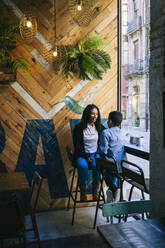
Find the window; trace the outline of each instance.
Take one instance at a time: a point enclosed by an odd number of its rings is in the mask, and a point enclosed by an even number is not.
[[[148,25],[146,28],[146,56],[150,56],[150,29]]]
[[[121,55],[121,110],[123,114],[123,120],[122,127],[129,135],[140,136],[144,136],[146,144],[149,145],[150,128],[149,111],[149,68],[150,46],[150,23],[144,23],[140,29],[136,30],[132,33],[125,31],[128,30],[128,23],[131,22],[134,15],[134,12],[138,11],[143,15],[145,14],[143,10],[146,0],[141,0],[141,4],[139,6],[139,1],[133,0],[126,0],[121,2]],[[150,6],[149,0],[147,0],[147,5]]]
[[[123,115],[122,130],[125,136],[125,140],[130,144],[130,136],[139,137],[144,137],[143,142],[141,149],[145,151],[149,151],[150,130],[149,107],[149,69],[150,47],[150,15],[149,7],[150,5],[149,0],[121,0],[121,28],[120,26],[121,33],[121,44],[120,49],[121,58],[120,69],[121,73],[120,77],[121,81],[120,83],[121,93],[121,110]],[[144,172],[145,177],[149,179],[149,161],[127,154],[128,160],[139,164],[142,168]],[[141,24],[140,28],[135,28],[137,24],[138,16],[139,15],[143,21]]]
[[[140,108],[139,104],[140,106],[139,102],[140,104],[139,93],[139,86],[134,86],[133,89],[132,105],[133,113],[133,126],[139,127],[140,125],[140,117],[139,119],[140,114],[140,110],[139,106]]]
[[[137,0],[133,0],[133,8],[134,14],[136,17],[138,10],[138,1]]]
[[[138,51],[139,47],[138,49],[139,45],[138,42],[139,44],[138,40],[137,40],[133,42],[134,52],[134,60],[138,60],[138,56],[139,58],[138,53]]]
[[[127,23],[130,21],[132,14],[130,13],[131,9],[131,1],[127,0],[121,2],[121,11],[122,15],[121,32],[121,50],[122,48],[121,55],[121,90],[122,88],[121,97],[121,103],[124,119],[123,125],[128,126],[133,128],[138,127],[141,132],[149,132],[149,107],[149,84],[149,60],[150,52],[149,48],[150,42],[150,37],[149,33],[150,29],[150,24],[143,25],[141,29],[134,32],[135,33],[130,34],[125,31]],[[132,10],[133,12],[138,9],[141,13],[145,13],[139,8],[143,8],[145,0],[141,0],[144,2],[138,6],[138,1],[132,1],[134,7]]]

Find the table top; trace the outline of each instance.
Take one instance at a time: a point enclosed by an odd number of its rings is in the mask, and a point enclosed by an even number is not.
[[[97,227],[98,231],[105,239],[112,248],[159,248],[164,248],[165,246],[165,218],[163,219],[155,219],[132,221],[124,223],[116,224],[108,224],[102,225]]]
[[[134,144],[126,143],[125,144],[125,152],[133,155],[144,159],[149,160],[150,152],[149,153],[149,148],[145,146],[143,146],[139,147]]]
[[[24,172],[12,172],[8,173],[0,173],[0,193],[5,192],[13,192],[17,191],[22,192],[29,191],[30,189],[30,187],[25,174]]]

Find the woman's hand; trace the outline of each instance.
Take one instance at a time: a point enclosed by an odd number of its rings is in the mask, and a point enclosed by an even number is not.
[[[89,165],[92,164],[93,160],[90,156],[89,158],[88,156],[87,161]]]

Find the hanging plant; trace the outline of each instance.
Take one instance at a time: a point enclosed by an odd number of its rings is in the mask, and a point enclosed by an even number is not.
[[[0,18],[0,49],[0,81],[10,81],[11,77],[15,82],[16,78],[16,70],[19,69],[23,69],[25,72],[30,73],[29,65],[27,60],[24,58],[15,58],[11,56],[10,51],[14,48],[16,47],[16,43],[19,37],[19,25],[16,23],[11,23],[8,19],[8,15],[13,10],[2,2],[0,2],[1,15]]]
[[[75,47],[73,46],[66,46],[67,52],[67,56],[68,56],[67,60],[61,59],[55,64],[55,70],[58,75],[64,73],[65,76],[68,77],[70,72],[74,74],[81,79],[85,80],[86,79],[90,80],[93,78],[102,79],[102,75],[110,68],[111,64],[111,59],[109,55],[105,51],[100,48],[104,46],[105,46],[105,41],[104,41],[97,35],[93,35],[95,36],[88,36],[82,39]]]

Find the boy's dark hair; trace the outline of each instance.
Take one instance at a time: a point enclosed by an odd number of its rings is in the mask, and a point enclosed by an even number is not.
[[[108,119],[111,120],[114,126],[120,126],[121,123],[123,119],[122,114],[120,111],[113,111],[109,113],[109,115]]]

